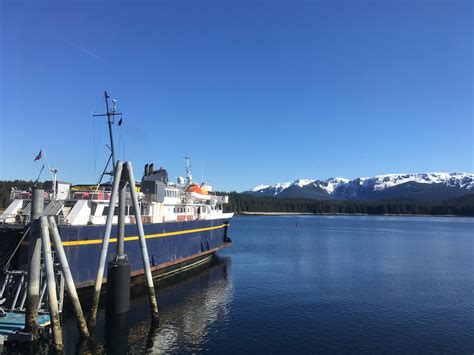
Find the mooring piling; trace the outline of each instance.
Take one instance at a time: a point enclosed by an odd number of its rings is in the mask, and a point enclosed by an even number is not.
[[[55,219],[53,216],[49,216],[48,219],[51,234],[56,251],[59,261],[62,272],[65,280],[65,284],[66,288],[69,293],[74,311],[77,318],[79,330],[82,336],[86,338],[90,336],[90,335],[81,305],[67,259]]]
[[[28,274],[26,309],[25,322],[25,330],[30,333],[35,337],[38,335],[38,312],[40,297],[40,283],[41,275],[40,271],[41,267],[41,240],[40,233],[39,218],[43,211],[44,205],[44,190],[40,189],[34,189],[32,194],[31,207],[30,229],[29,233],[28,258],[29,263]]]
[[[56,351],[63,351],[62,332],[59,315],[56,285],[54,269],[52,257],[49,228],[48,227],[48,220],[46,216],[41,216],[40,219],[41,235],[43,247],[43,256],[46,273],[50,316],[51,318],[54,347]]]
[[[128,175],[128,179],[130,186],[130,191],[135,215],[136,223],[138,231],[141,250],[143,263],[144,268],[147,282],[148,291],[151,313],[153,322],[159,322],[159,315],[154,286],[147,248],[141,216],[136,189],[133,171],[132,166],[130,161],[127,161],[125,165]]]
[[[106,221],[104,236],[103,238],[98,270],[95,285],[93,300],[89,322],[89,328],[95,328],[97,314],[100,298],[100,294],[104,276],[105,264],[107,257],[108,248],[114,213],[121,175],[122,175],[123,165],[123,161],[118,161],[115,165],[115,171],[112,192],[109,204],[109,209]]]
[[[124,167],[122,173],[120,184],[119,183],[118,219],[116,251],[116,255],[114,259],[108,263],[107,280],[107,296],[106,311],[108,315],[115,315],[124,313],[129,311],[130,307],[130,282],[131,266],[125,253],[125,249],[124,245],[125,239],[125,221],[126,199],[126,193],[127,183],[124,178],[124,174],[126,167]]]

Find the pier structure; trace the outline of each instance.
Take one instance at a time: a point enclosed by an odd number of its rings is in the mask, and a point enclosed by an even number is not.
[[[95,328],[96,323],[102,285],[104,280],[105,262],[106,262],[117,196],[119,199],[118,237],[115,261],[109,264],[109,271],[112,271],[112,284],[107,287],[111,291],[108,295],[108,313],[117,314],[129,311],[130,284],[130,269],[127,264],[124,243],[124,227],[126,195],[126,186],[129,185],[132,207],[134,211],[142,259],[146,278],[151,315],[153,322],[158,322],[159,318],[158,308],[148,253],[138,200],[135,183],[132,165],[130,161],[125,162],[121,161],[117,161],[114,167],[114,177],[108,213],[105,228],[95,285],[93,300],[89,322],[89,328]],[[122,198],[119,197],[119,190]]]
[[[44,209],[44,190],[35,188],[32,193],[32,202],[30,218],[30,224],[13,253],[17,251],[25,238],[28,237],[28,251],[27,270],[8,270],[10,259],[6,264],[3,271],[5,275],[0,291],[1,305],[7,302],[8,308],[0,308],[0,346],[6,341],[30,342],[39,338],[40,332],[46,331],[50,327],[52,331],[54,350],[63,351],[62,329],[60,319],[64,298],[64,285],[69,293],[81,336],[86,338],[90,336],[74,282],[62,243],[60,234],[54,216],[49,213],[48,208]],[[15,289],[12,302],[6,299],[12,296],[11,288]],[[47,307],[43,305],[43,300],[46,296],[48,302]],[[21,292],[23,294],[19,303],[18,302]]]

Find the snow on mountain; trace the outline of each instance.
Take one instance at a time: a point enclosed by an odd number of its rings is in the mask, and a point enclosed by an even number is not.
[[[364,184],[373,188],[373,190],[381,190],[409,182],[414,182],[424,184],[442,184],[449,187],[456,187],[469,190],[474,187],[474,182],[473,180],[474,174],[464,173],[421,173],[419,174],[394,174],[380,175],[370,178],[361,178]]]
[[[257,186],[251,189],[250,191],[255,192],[266,189],[270,187],[270,185],[261,185]]]
[[[346,184],[350,181],[349,179],[341,178],[331,178],[323,182],[320,182],[318,186],[329,194],[332,194],[335,189],[340,186]]]
[[[292,182],[280,183],[273,185],[260,185],[246,192],[258,196],[272,196],[295,197],[308,196],[308,198],[317,198],[325,195],[329,198],[348,199],[390,198],[399,197],[408,198],[414,196],[432,197],[455,196],[465,193],[474,192],[474,173],[413,173],[411,174],[390,174],[359,178],[351,180],[343,178],[332,178],[325,180],[299,179]]]
[[[302,187],[314,182],[316,180],[304,179],[299,179],[301,180],[297,180],[291,184],[296,185],[298,185],[296,186]]]

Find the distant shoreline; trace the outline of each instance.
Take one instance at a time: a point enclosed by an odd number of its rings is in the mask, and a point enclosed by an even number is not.
[[[303,215],[326,216],[388,216],[399,217],[403,216],[410,217],[464,217],[473,218],[472,216],[454,215],[440,215],[418,214],[374,214],[352,213],[320,213],[298,212],[236,212],[236,215],[251,216],[294,216]]]

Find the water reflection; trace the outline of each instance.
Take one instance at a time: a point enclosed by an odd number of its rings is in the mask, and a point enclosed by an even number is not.
[[[230,259],[216,257],[211,261],[200,266],[156,283],[156,288],[158,303],[160,310],[160,322],[158,326],[152,327],[147,294],[144,289],[134,288],[130,306],[130,312],[125,314],[106,317],[104,307],[99,311],[94,339],[89,341],[81,341],[72,315],[65,314],[62,325],[65,353],[70,354],[74,353],[81,354],[87,353],[98,354],[153,353],[164,353],[180,351],[199,351],[207,340],[212,325],[218,320],[224,320],[228,317],[230,304],[232,300],[232,284],[227,272],[230,265]],[[48,354],[52,352],[52,344],[42,343],[26,345],[7,346],[0,352],[10,354],[26,353],[33,354]]]
[[[122,313],[124,314],[107,315],[105,322],[105,352],[109,354],[123,354],[127,353],[129,341],[128,340],[129,336],[124,336],[128,334],[129,326],[129,313]]]
[[[197,269],[181,275],[176,279],[162,281],[156,286],[160,309],[160,324],[153,328],[149,321],[147,297],[139,297],[132,300],[130,318],[105,320],[104,344],[106,353],[123,353],[127,352],[166,353],[176,351],[200,351],[207,338],[213,323],[217,320],[225,320],[229,313],[229,308],[232,298],[232,284],[228,277],[227,271],[230,262],[228,258],[222,259],[216,257],[211,265],[207,264]],[[141,320],[136,318],[141,315]],[[130,322],[130,329],[127,331]],[[119,333],[122,337],[118,338]]]

